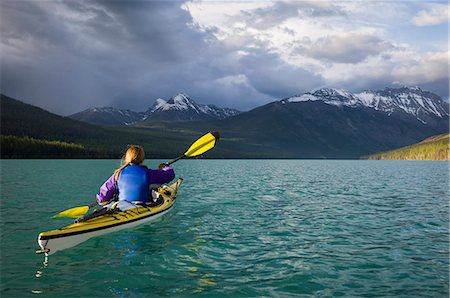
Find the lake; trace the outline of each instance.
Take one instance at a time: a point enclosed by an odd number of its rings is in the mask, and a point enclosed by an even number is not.
[[[59,297],[63,296],[96,297],[157,297],[161,296],[252,297],[258,296],[283,297],[381,296],[388,297],[449,297],[449,163],[428,161],[268,160],[182,160],[173,165],[178,176],[184,178],[175,208],[161,221],[86,241],[78,246],[51,255],[45,263],[44,255],[36,255],[38,233],[70,224],[74,219],[64,218],[51,219],[53,215],[63,210],[93,202],[99,187],[119,164],[119,160],[1,160],[1,297]],[[146,160],[147,165],[155,167],[163,160]]]

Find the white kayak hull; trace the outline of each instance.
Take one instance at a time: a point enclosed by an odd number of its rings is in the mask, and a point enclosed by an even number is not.
[[[73,247],[86,241],[91,238],[108,234],[112,233],[126,229],[130,229],[144,224],[154,222],[158,220],[172,209],[168,209],[168,210],[142,220],[128,223],[113,227],[95,231],[69,236],[59,238],[49,239],[38,239],[38,243],[42,251],[48,253],[46,254],[51,255],[58,251],[59,251]]]

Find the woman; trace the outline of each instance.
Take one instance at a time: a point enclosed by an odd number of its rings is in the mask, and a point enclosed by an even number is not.
[[[136,204],[141,204],[149,202],[152,199],[150,185],[167,183],[174,179],[175,175],[174,170],[170,167],[164,164],[160,164],[159,170],[148,169],[143,163],[145,158],[143,149],[139,146],[131,144],[122,158],[122,164],[106,182],[100,187],[100,191],[96,196],[98,204],[105,205],[118,195],[118,202],[115,207],[121,210],[126,210],[132,208],[136,208]]]

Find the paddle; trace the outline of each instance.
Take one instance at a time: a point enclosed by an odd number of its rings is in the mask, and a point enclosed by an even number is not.
[[[192,144],[186,151],[186,152],[177,158],[165,164],[170,165],[181,159],[188,157],[194,157],[202,154],[213,148],[220,137],[220,134],[217,132],[208,132]],[[76,207],[60,212],[52,218],[61,217],[70,217],[77,218],[87,213],[89,209],[97,205],[97,202],[93,202],[93,203],[87,206]]]
[[[188,157],[194,157],[202,154],[213,148],[220,137],[220,134],[217,132],[209,132],[201,137],[190,146],[184,154],[173,160],[167,163],[167,165],[173,164],[175,162],[183,158]]]
[[[54,216],[53,217],[53,218],[64,217],[68,217],[77,218],[85,214],[89,211],[89,209],[97,205],[97,202],[95,202],[87,206],[75,207],[61,212]]]

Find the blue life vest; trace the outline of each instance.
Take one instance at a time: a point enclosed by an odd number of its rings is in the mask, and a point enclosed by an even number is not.
[[[147,179],[147,168],[137,165],[131,165],[124,168],[121,172],[118,181],[119,201],[124,200],[129,202],[138,201],[147,202],[149,199],[149,185]]]

